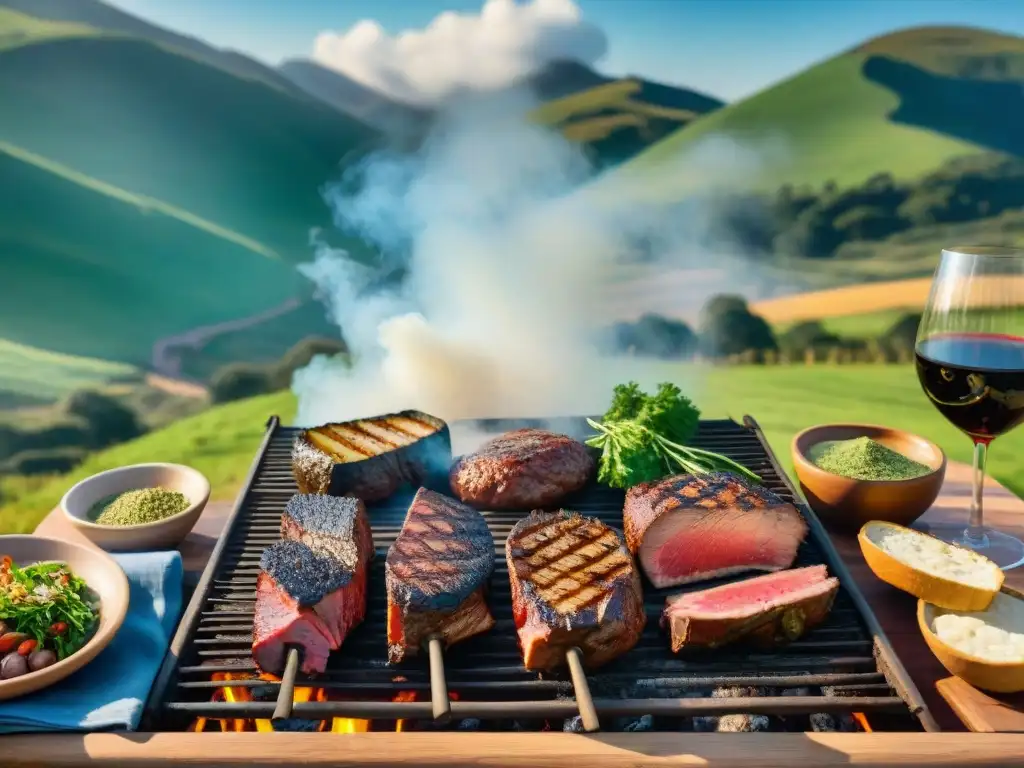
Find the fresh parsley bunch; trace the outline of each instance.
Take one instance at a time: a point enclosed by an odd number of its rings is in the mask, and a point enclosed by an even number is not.
[[[681,470],[693,474],[725,469],[732,470],[758,482],[758,477],[748,469],[722,455],[685,445],[696,433],[701,411],[673,383],[661,383],[653,396],[642,391],[636,382],[615,386],[611,405],[600,422],[589,419],[587,423],[599,433],[587,440],[587,444],[602,450],[598,479],[611,487],[626,488],[645,482],[656,480]]]

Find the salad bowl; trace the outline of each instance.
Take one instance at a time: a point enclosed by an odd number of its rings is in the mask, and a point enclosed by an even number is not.
[[[34,650],[51,650],[57,661],[34,671],[25,671],[20,660],[3,664],[8,655],[18,652],[17,648],[0,651],[0,700],[15,698],[43,689],[67,677],[87,665],[108,645],[122,625],[129,606],[129,583],[121,567],[104,551],[70,542],[28,535],[1,535],[0,541],[0,588],[0,623],[4,624],[5,633],[29,634],[35,642]],[[33,613],[56,593],[49,585],[63,581],[62,576],[35,576],[37,569],[27,568],[33,564],[63,564],[69,576],[67,587],[83,597],[85,605],[77,600],[54,602],[48,614],[56,631],[40,630],[41,626]],[[16,581],[25,589],[12,591],[10,585]],[[78,610],[73,611],[60,606],[72,602]],[[33,601],[25,602],[25,592],[33,596]],[[75,579],[85,583],[77,589]],[[9,561],[17,571],[5,567]],[[32,655],[21,654],[28,661]],[[84,631],[75,629],[77,623]],[[66,625],[62,630],[58,623]]]

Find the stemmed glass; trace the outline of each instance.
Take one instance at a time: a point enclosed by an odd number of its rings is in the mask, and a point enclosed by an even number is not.
[[[1024,250],[998,247],[973,247],[943,250],[917,336],[915,351],[917,373],[924,391],[941,414],[974,441],[974,452],[970,517],[966,528],[961,525],[930,527],[928,531],[942,539],[975,550],[1006,570],[1024,564],[1024,543],[1019,539],[983,525],[983,491],[987,450],[992,441],[1024,421]]]

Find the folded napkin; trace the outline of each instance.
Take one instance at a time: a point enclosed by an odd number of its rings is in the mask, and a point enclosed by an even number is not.
[[[100,655],[78,672],[35,694],[0,702],[0,733],[52,731],[86,731],[116,728],[134,730],[138,725],[147,696],[162,662],[179,617],[182,600],[182,561],[177,550],[113,555],[128,577],[130,588],[130,605],[122,626],[112,641]]]

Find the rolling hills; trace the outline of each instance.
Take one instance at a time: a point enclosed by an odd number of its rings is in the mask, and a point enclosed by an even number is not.
[[[680,169],[688,157],[698,157],[711,140],[731,140],[757,157],[740,176],[728,178],[731,188],[773,190],[785,184],[822,186],[831,181],[840,187],[860,183],[881,172],[902,180],[919,177],[951,158],[992,150],[1024,154],[1024,134],[1018,129],[1024,116],[1024,38],[977,29],[936,27],[906,30],[866,42],[745,99],[729,105],[684,128],[646,150],[602,181],[601,185],[629,184],[631,194],[658,200],[675,200],[715,183],[714,173],[684,172]]]

